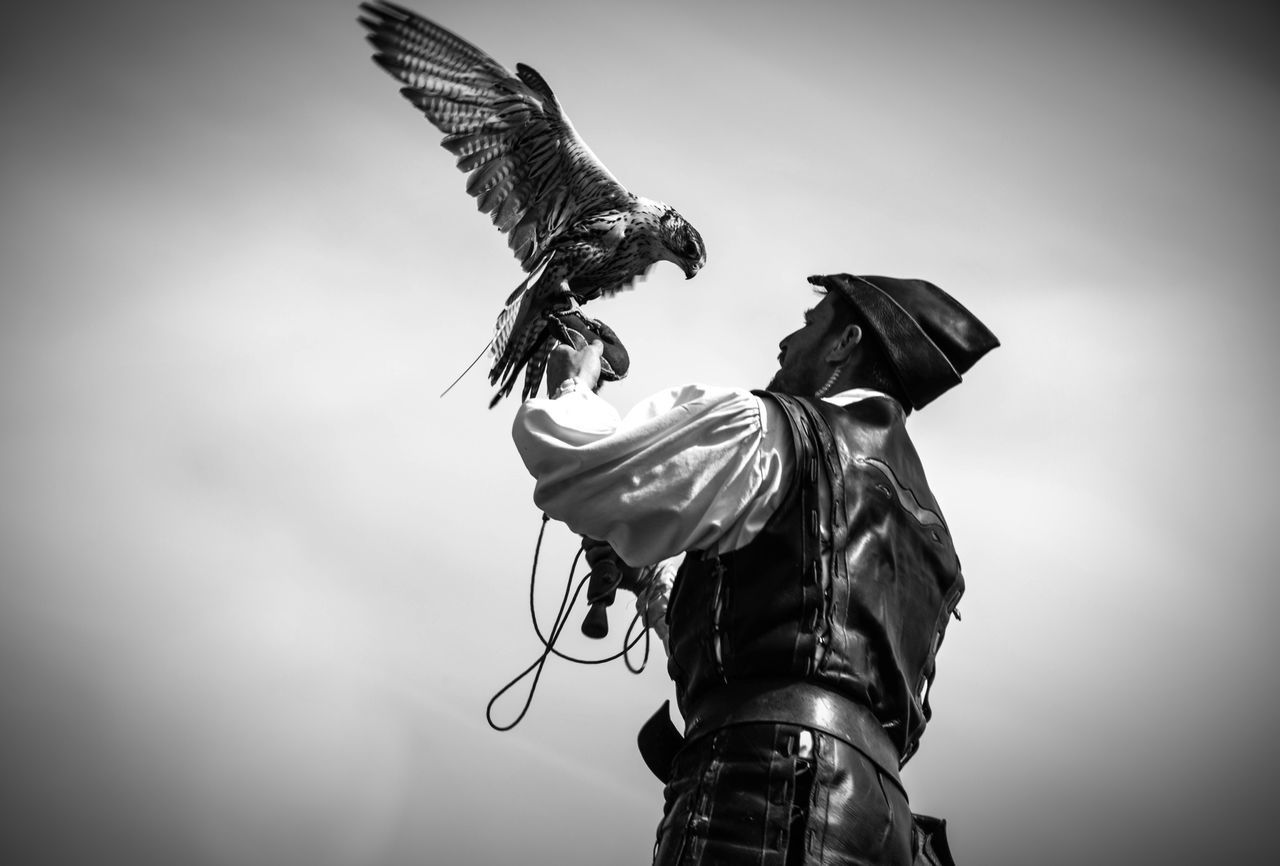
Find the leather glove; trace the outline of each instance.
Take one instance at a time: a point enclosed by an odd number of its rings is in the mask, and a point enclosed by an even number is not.
[[[629,354],[625,347],[612,329],[601,321],[588,319],[578,311],[574,311],[558,314],[554,319],[560,326],[560,340],[580,350],[593,340],[599,340],[604,345],[601,360],[601,381],[616,381],[625,377],[629,370]]]
[[[607,542],[595,540],[584,536],[582,542],[584,555],[591,569],[591,574],[588,585],[588,601],[591,607],[582,624],[582,633],[593,638],[602,638],[608,634],[607,609],[614,601],[619,588],[638,594],[640,587],[639,583],[640,569],[625,565]]]

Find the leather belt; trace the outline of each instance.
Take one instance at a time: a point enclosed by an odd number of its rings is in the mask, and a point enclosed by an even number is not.
[[[669,720],[666,703],[646,724],[639,737],[642,754],[650,768],[664,782],[669,780],[669,767],[677,749],[728,726],[759,723],[792,724],[822,732],[840,740],[862,753],[901,789],[898,752],[872,712],[864,706],[813,683],[791,681],[747,680],[733,682],[716,688],[686,714],[686,728],[682,743]]]

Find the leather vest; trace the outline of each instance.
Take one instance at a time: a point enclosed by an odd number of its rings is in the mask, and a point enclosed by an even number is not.
[[[757,682],[789,681],[810,684],[869,709],[891,741],[900,764],[910,757],[931,714],[927,693],[935,672],[935,656],[964,585],[951,537],[906,431],[901,406],[887,397],[867,398],[844,407],[762,391],[758,396],[776,402],[786,414],[795,447],[795,470],[784,499],[759,536],[743,548],[718,556],[697,552],[687,555],[672,590],[667,614],[670,638],[668,670],[676,686],[678,705],[687,720],[720,693]]]

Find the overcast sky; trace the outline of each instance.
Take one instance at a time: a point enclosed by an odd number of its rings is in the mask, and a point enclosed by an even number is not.
[[[550,664],[526,721],[503,735],[484,724],[488,698],[536,656],[527,610],[528,570],[539,519],[508,434],[514,403],[488,411],[485,376],[474,371],[444,400],[436,396],[484,345],[501,302],[522,276],[503,239],[476,209],[437,134],[370,61],[352,2],[19,4],[0,33],[0,221],[0,741],[3,841],[30,862],[286,866],[647,863],[663,796],[634,749],[635,730],[671,692],[660,649],[645,673]],[[1276,474],[1278,82],[1261,4],[1088,2],[453,2],[417,7],[510,65],[527,61],[546,76],[593,150],[632,191],[673,204],[700,229],[710,254],[696,281],[663,264],[637,290],[593,308],[629,345],[632,377],[603,392],[620,407],[681,381],[762,386],[775,368],[776,344],[812,302],[807,274],[845,271],[932,279],[986,320],[1004,344],[909,425],[956,539],[969,587],[940,659],[932,725],[905,776],[915,810],[947,817],[960,866],[1243,862],[1262,859],[1277,810]],[[549,622],[568,568],[573,537],[550,527],[538,604]],[[508,721],[521,703],[511,694],[495,710]],[[613,611],[616,638],[631,609]]]

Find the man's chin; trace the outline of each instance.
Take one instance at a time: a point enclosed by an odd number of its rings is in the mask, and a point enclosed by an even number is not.
[[[795,388],[794,384],[790,382],[786,376],[779,372],[770,381],[766,388],[767,391],[795,396],[800,396],[800,392]]]

